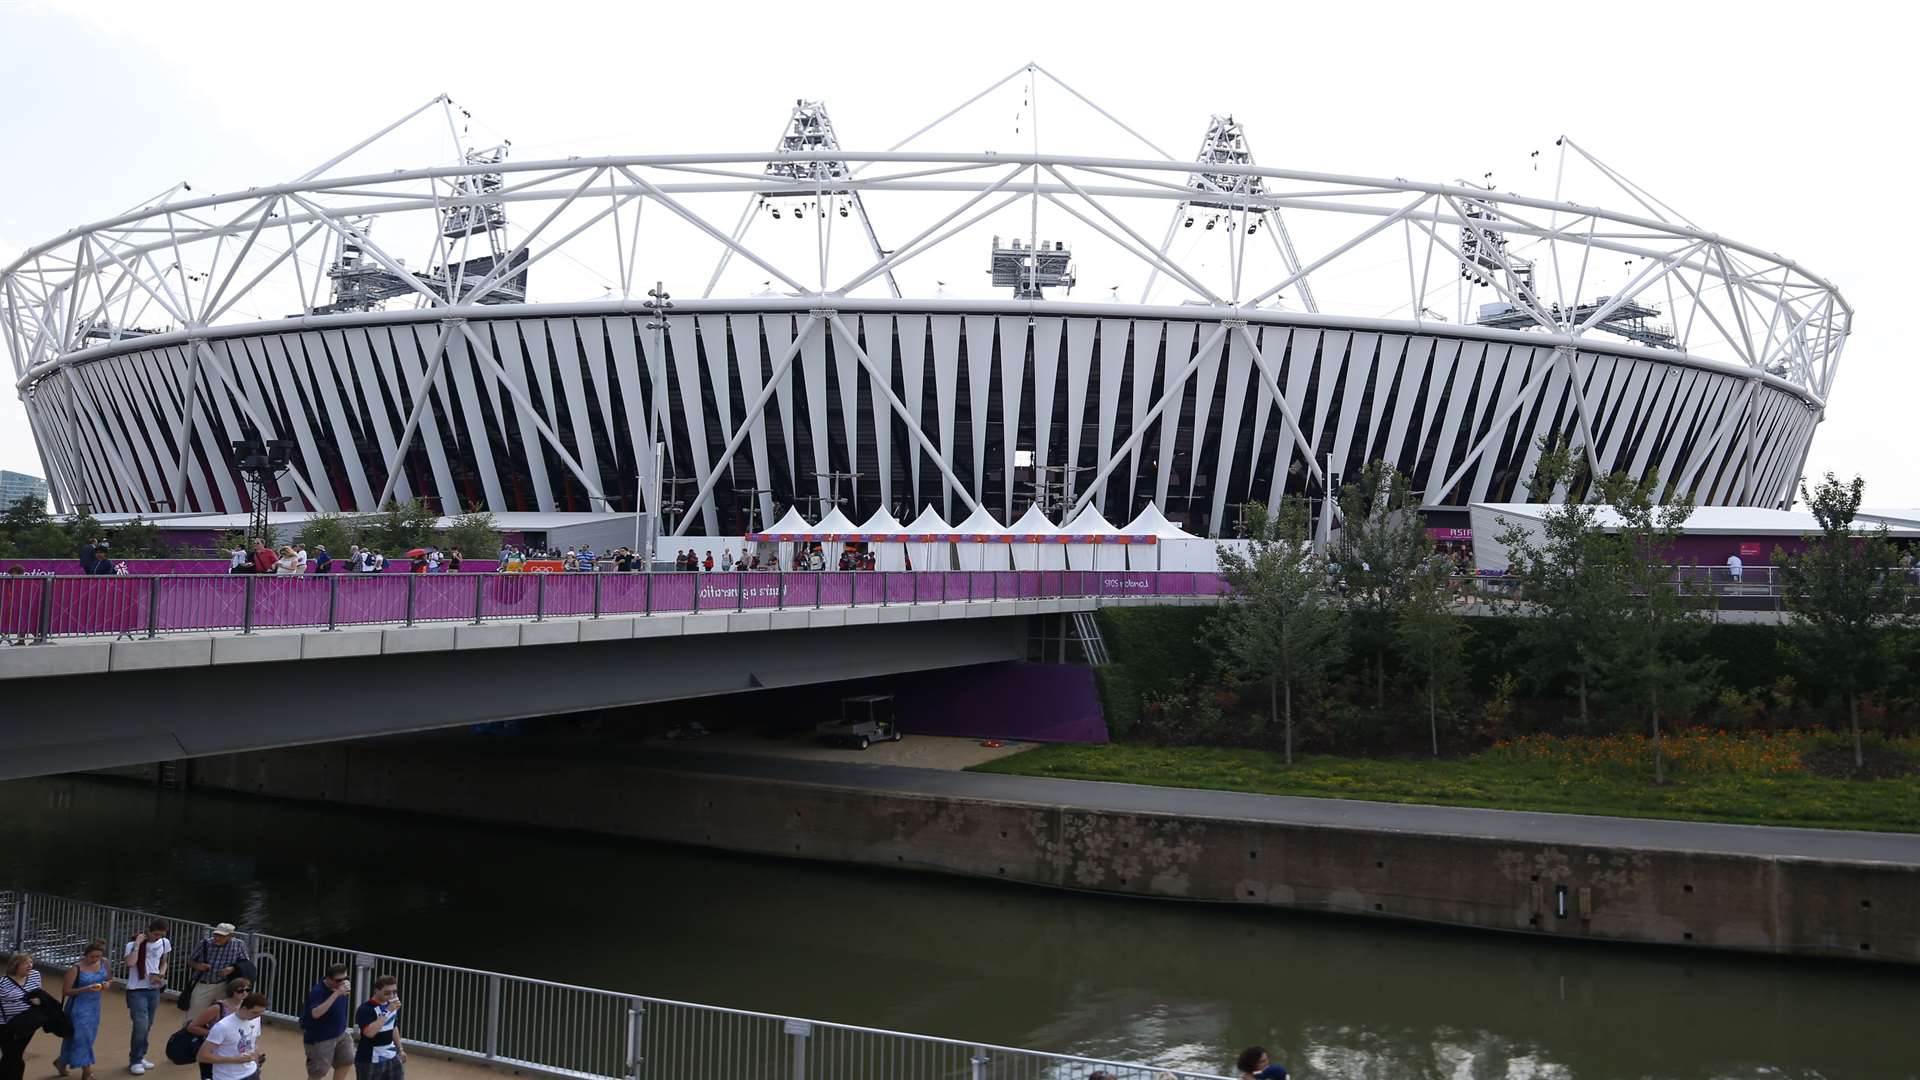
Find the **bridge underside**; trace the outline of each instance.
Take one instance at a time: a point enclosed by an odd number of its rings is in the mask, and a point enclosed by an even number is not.
[[[338,741],[471,724],[1018,659],[1027,656],[1028,620],[1024,617],[984,617],[922,622],[603,641],[531,648],[452,650],[14,679],[5,684],[6,707],[0,725],[0,780],[244,751]]]

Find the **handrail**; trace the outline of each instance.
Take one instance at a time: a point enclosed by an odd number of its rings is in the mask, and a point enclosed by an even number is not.
[[[1120,1080],[1226,1080],[1215,1075],[1135,1062],[1123,1062],[658,998],[330,946],[258,932],[243,934],[255,958],[275,957],[255,983],[274,1002],[267,1014],[283,1021],[295,1018],[282,1004],[303,999],[306,988],[330,962],[347,962],[364,982],[376,971],[398,973],[408,984],[407,1045],[478,1062],[559,1076],[643,1080],[744,1074],[740,1061],[752,1061],[755,1075],[805,1080],[811,1056],[815,1075],[840,1075],[850,1063],[887,1080],[942,1080],[964,1074],[1008,1080],[1067,1080],[1100,1068]],[[0,889],[0,930],[12,950],[29,949],[39,964],[62,966],[77,962],[88,939],[126,940],[156,914],[26,890]],[[210,928],[203,922],[169,918],[178,939],[196,939]],[[186,993],[185,965],[170,971],[168,993]],[[695,1020],[703,1036],[696,1044],[679,1037]],[[567,1039],[541,1038],[554,1027],[564,1027]]]

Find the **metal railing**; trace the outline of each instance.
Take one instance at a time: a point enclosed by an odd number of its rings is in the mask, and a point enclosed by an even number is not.
[[[1120,1080],[1225,1080],[1213,1074],[1110,1061],[652,998],[344,949],[259,933],[243,933],[259,971],[255,988],[269,996],[269,1015],[285,1021],[330,964],[348,963],[358,984],[369,987],[376,973],[397,975],[404,998],[403,1035],[408,1045],[490,1065],[562,1076],[632,1080],[688,1080],[701,1077],[806,1080],[809,1076],[850,1080],[1082,1080],[1101,1070]],[[77,963],[88,940],[99,938],[116,947],[144,929],[154,914],[23,890],[0,889],[0,930],[14,951],[29,950],[41,966],[62,967]],[[175,946],[184,952],[206,936],[209,926],[202,922],[168,917]],[[170,968],[168,992],[187,991],[187,964]]]
[[[1737,574],[1723,566],[1674,566],[1665,581],[1712,611],[1766,611],[1779,615],[1788,611],[1784,568],[1767,565],[1745,568]],[[1524,579],[1499,574],[1486,573],[1460,579],[1476,598],[1495,603],[1524,604]],[[1902,588],[1909,611],[1920,606],[1920,571],[1905,567],[1889,567],[1879,571]]]
[[[152,638],[163,634],[305,628],[330,630],[365,625],[411,626],[422,623],[478,623],[503,619],[596,618],[613,615],[687,614],[1006,600],[1218,595],[1223,589],[1219,575],[1205,572],[1098,570],[994,571],[914,571],[372,575],[133,575],[0,577],[0,636],[15,644],[86,635]]]

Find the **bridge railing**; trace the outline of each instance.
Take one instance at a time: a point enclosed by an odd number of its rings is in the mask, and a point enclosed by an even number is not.
[[[256,932],[241,932],[259,969],[254,986],[269,997],[269,1016],[288,1021],[330,964],[345,963],[360,986],[369,988],[376,973],[398,976],[403,1003],[402,1030],[407,1046],[513,1070],[559,1076],[619,1080],[684,1080],[701,1077],[748,1077],[766,1080],[805,1080],[809,1076],[853,1080],[1084,1080],[1100,1070],[1120,1080],[1225,1080],[1217,1076],[1134,1062],[1119,1062],[666,1000],[347,949]],[[12,951],[27,950],[42,967],[65,967],[78,962],[89,939],[105,940],[111,957],[157,914],[22,890],[0,889],[0,934]],[[207,923],[168,917],[173,940],[183,955],[208,933]],[[187,992],[188,966],[182,963],[170,966],[168,994]]]
[[[1215,596],[1224,590],[1218,573],[1177,571],[1066,570],[918,571],[502,574],[130,575],[0,577],[0,635],[16,643],[85,636],[156,637],[165,634],[462,623],[512,619],[587,618],[1090,597]]]

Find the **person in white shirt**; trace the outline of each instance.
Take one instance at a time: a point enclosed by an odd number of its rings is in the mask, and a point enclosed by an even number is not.
[[[308,552],[303,543],[295,548],[295,552],[299,565],[299,573],[304,574],[307,572],[310,560]]]
[[[1743,568],[1743,562],[1736,552],[1728,557],[1726,565],[1730,581],[1736,584],[1742,582]]]
[[[136,936],[127,944],[124,955],[126,970],[126,1003],[130,1019],[129,1071],[140,1076],[155,1065],[146,1059],[149,1037],[159,1001],[166,983],[172,946],[168,936],[170,928],[165,919],[151,920],[146,931]]]
[[[261,1026],[260,1018],[269,1005],[265,994],[254,992],[243,998],[238,1009],[221,1020],[211,1028],[198,1053],[198,1062],[212,1066],[212,1080],[246,1080],[258,1076],[266,1057],[265,1053],[257,1049]]]

